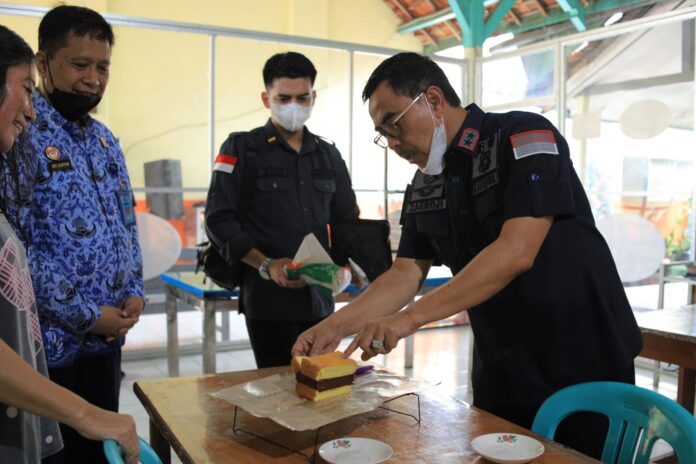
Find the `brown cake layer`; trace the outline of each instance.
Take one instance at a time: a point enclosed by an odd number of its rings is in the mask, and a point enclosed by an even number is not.
[[[300,372],[296,373],[296,382],[304,384],[319,392],[352,384],[355,378],[355,374],[340,377],[336,377],[317,381],[304,375]]]

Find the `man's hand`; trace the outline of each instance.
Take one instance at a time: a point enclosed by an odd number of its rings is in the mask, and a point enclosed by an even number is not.
[[[268,271],[269,275],[274,282],[281,287],[288,288],[299,288],[304,286],[305,282],[301,279],[293,280],[288,279],[285,273],[285,267],[290,265],[293,261],[289,258],[280,258],[278,259],[274,259],[270,261]]]
[[[364,329],[359,333],[355,337],[349,346],[344,352],[344,357],[349,357],[359,346],[363,351],[362,360],[367,360],[379,354],[386,354],[392,351],[397,345],[399,340],[408,336],[415,332],[418,328],[409,314],[404,310],[393,315],[381,318],[368,322]],[[374,347],[372,343],[374,341],[382,342],[383,347]]]
[[[339,344],[342,338],[339,330],[332,322],[329,317],[300,334],[293,347],[291,353],[294,356],[311,356],[325,353],[335,351]]]
[[[115,439],[119,444],[122,451],[125,455],[125,464],[138,464],[139,450],[139,444],[134,419],[129,415],[120,414],[102,409],[88,403],[83,414],[78,415],[75,420],[71,420],[69,425],[75,429],[79,434],[86,438],[93,440],[102,441],[106,439]]]
[[[138,321],[138,317],[122,317],[122,310],[112,306],[104,305],[100,307],[101,311],[101,315],[99,319],[91,329],[90,332],[105,336],[109,342],[116,337],[124,336],[130,328],[132,328]]]
[[[122,305],[122,316],[126,318],[134,317],[139,318],[143,310],[145,305],[145,301],[139,296],[132,295],[125,299]]]

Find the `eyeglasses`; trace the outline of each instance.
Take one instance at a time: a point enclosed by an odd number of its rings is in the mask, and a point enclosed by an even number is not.
[[[388,142],[387,137],[394,138],[399,138],[402,134],[403,128],[397,124],[409,110],[424,94],[422,91],[418,96],[416,96],[410,104],[400,113],[389,122],[384,124],[381,128],[378,129],[379,132],[373,141],[378,146],[382,148],[388,148]]]

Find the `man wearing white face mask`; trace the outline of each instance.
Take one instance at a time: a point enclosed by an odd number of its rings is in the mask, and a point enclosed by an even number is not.
[[[530,429],[537,409],[549,395],[568,385],[600,380],[634,383],[633,359],[641,351],[642,339],[608,247],[595,225],[587,197],[573,168],[566,141],[545,117],[530,113],[514,112],[502,114],[486,113],[473,103],[464,108],[442,70],[432,60],[414,53],[400,53],[380,63],[364,87],[363,100],[369,101],[369,112],[378,133],[374,143],[389,148],[419,168],[406,191],[401,222],[402,232],[396,259],[390,269],[373,282],[360,297],[300,336],[293,349],[293,355],[316,354],[334,350],[342,337],[358,333],[344,355],[361,348],[365,359],[392,351],[400,339],[412,334],[421,326],[468,309],[475,340],[472,380],[474,405]],[[560,424],[554,439],[599,459],[608,427],[605,420],[589,415],[577,415]],[[403,310],[418,290],[433,264],[449,266],[454,278]]]
[[[345,163],[335,146],[310,133],[304,124],[310,117],[316,96],[313,87],[317,72],[310,60],[298,53],[288,52],[272,56],[266,63],[263,70],[265,88],[260,97],[272,115],[266,124],[249,132],[232,133],[222,145],[212,177],[206,208],[206,229],[209,238],[227,261],[241,260],[246,263],[241,284],[240,309],[246,316],[246,323],[258,368],[290,364],[291,348],[298,334],[332,314],[334,307],[334,299],[322,291],[304,285],[303,281],[287,279],[284,271],[306,234],[313,233],[325,249],[329,249],[327,225],[357,218],[359,212]]]

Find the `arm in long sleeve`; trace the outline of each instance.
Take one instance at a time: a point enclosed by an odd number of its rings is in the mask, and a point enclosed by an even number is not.
[[[221,148],[220,153],[227,156],[226,161],[234,160],[235,164],[225,164],[221,170],[217,168],[213,171],[205,211],[205,222],[206,232],[209,238],[228,262],[243,258],[255,245],[254,239],[243,230],[242,225],[238,217],[242,179],[242,174],[249,174],[244,172],[244,153],[239,151],[241,145],[237,142],[241,136],[230,136]]]
[[[30,241],[26,244],[28,260],[40,315],[43,319],[56,322],[65,329],[75,333],[86,333],[91,329],[101,316],[101,307],[86,296],[63,275],[61,271],[68,263],[60,263],[60,257],[50,258],[39,251]]]

